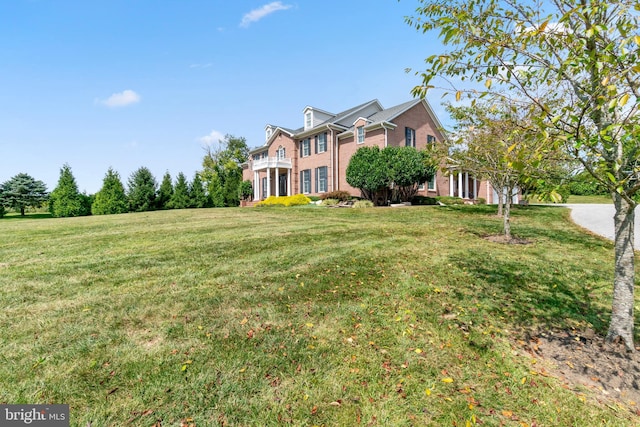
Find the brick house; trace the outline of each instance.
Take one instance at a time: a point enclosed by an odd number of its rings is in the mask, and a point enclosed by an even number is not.
[[[362,146],[411,146],[420,149],[443,140],[442,126],[426,100],[414,100],[386,109],[376,99],[335,114],[310,106],[304,108],[302,118],[304,126],[294,129],[271,125],[265,127],[265,144],[250,151],[249,160],[243,166],[243,180],[251,180],[254,190],[253,201],[262,200],[272,195],[281,196],[301,193],[316,196],[336,190],[344,190],[355,196],[361,195],[359,189],[351,187],[346,180],[346,169],[353,154]],[[432,180],[420,187],[419,196],[454,196],[472,200],[483,197],[489,204],[498,197],[488,183],[472,177],[468,174],[451,168],[444,174],[441,167]]]

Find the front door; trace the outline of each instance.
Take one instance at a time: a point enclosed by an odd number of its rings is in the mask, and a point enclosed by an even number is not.
[[[279,195],[283,196],[284,195],[288,195],[287,192],[287,175],[280,175],[279,178]]]

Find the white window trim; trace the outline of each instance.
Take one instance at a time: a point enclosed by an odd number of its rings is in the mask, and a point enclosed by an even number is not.
[[[365,131],[364,126],[360,126],[356,128],[356,140],[358,144],[363,144],[365,141]],[[360,137],[362,137],[362,141],[360,141]],[[360,132],[361,130],[362,134],[360,136]]]

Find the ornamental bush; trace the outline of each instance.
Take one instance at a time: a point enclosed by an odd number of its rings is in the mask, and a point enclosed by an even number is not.
[[[332,199],[336,199],[339,201],[346,201],[350,199],[351,197],[350,193],[346,191],[340,190],[335,190],[337,191],[328,192],[321,195],[320,198],[321,200]]]
[[[353,204],[353,208],[370,208],[374,207],[374,203],[368,200],[358,200]]]
[[[296,206],[307,205],[312,202],[308,197],[303,194],[298,194],[291,196],[271,196],[255,205],[256,207],[277,206],[282,206],[287,207]]]

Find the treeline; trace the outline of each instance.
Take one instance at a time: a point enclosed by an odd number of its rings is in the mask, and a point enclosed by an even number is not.
[[[60,169],[60,175],[56,188],[49,194],[44,183],[24,173],[19,174],[0,185],[0,217],[4,215],[6,208],[14,209],[24,216],[26,208],[47,205],[50,213],[55,217],[65,217],[112,214],[172,209],[238,206],[241,198],[248,197],[253,193],[249,182],[243,183],[241,164],[247,160],[248,150],[245,139],[227,135],[216,151],[209,147],[203,160],[203,170],[197,172],[190,182],[182,172],[178,173],[175,183],[169,172],[165,173],[159,185],[151,171],[145,167],[141,167],[131,174],[125,187],[117,171],[110,167],[104,177],[101,189],[94,196],[80,192],[70,166],[66,164]]]

